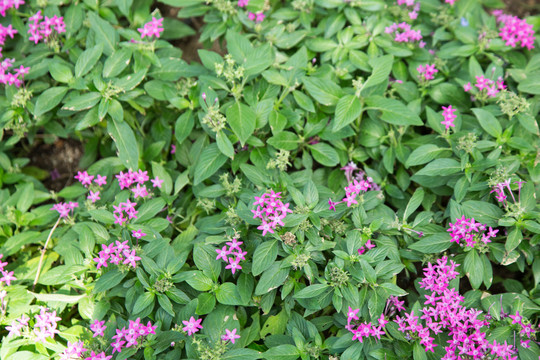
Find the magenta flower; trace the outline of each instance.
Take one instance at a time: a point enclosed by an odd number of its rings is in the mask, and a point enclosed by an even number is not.
[[[104,336],[104,331],[107,327],[108,326],[104,326],[105,322],[106,321],[101,321],[95,320],[95,321],[90,327],[90,329],[94,332],[93,337],[100,336]]]
[[[247,6],[248,5],[250,0],[238,0],[237,6],[242,8]]]
[[[106,181],[107,177],[99,174],[95,177],[97,178],[93,181],[97,184],[95,185],[102,186],[106,185],[107,182]]]
[[[239,270],[243,268],[239,265],[239,260],[237,259],[229,258],[229,264],[224,268],[229,269],[231,269],[232,274],[235,274],[236,270]]]
[[[216,260],[222,259],[226,262],[230,262],[229,261],[227,257],[230,253],[230,250],[226,247],[228,246],[224,246],[220,251],[220,249],[216,249],[216,252],[218,253],[218,257],[217,255]]]
[[[154,16],[151,21],[143,25],[143,26],[144,27],[136,29],[141,33],[141,38],[143,39],[146,37],[150,37],[154,36],[157,38],[159,38],[164,30],[163,25],[163,18],[157,19]]]
[[[420,65],[416,68],[419,73],[421,80],[426,81],[434,79],[434,74],[438,72],[439,71],[435,68],[435,64],[427,64],[423,65]]]
[[[237,334],[236,333],[237,329],[236,328],[231,331],[227,329],[225,330],[226,334],[224,335],[222,335],[221,339],[224,341],[231,341],[232,344],[234,344],[237,338],[238,340],[241,336]]]
[[[78,173],[74,178],[78,180],[83,186],[88,187],[90,184],[91,186],[92,181],[94,178],[94,176],[89,175],[86,171],[82,172],[78,171]]]
[[[132,236],[138,239],[140,239],[148,234],[142,232],[142,230],[138,229],[140,230],[133,230],[132,232]]]
[[[154,188],[157,187],[161,189],[162,184],[164,180],[159,179],[156,175],[156,177],[150,181],[152,182]]]
[[[87,195],[87,199],[94,203],[98,200],[100,200],[100,195],[99,197],[100,192],[98,191],[95,192],[91,191],[90,190],[88,197]]]
[[[443,110],[443,114],[444,120],[440,123],[444,125],[447,131],[450,127],[455,127],[454,121],[457,116],[453,113],[457,110],[456,109],[452,109],[452,105],[447,106],[449,107],[442,107]]]
[[[183,321],[181,322],[185,325],[182,330],[188,333],[188,337],[194,334],[204,327],[201,325],[202,319],[194,320],[196,319],[192,316],[189,320],[190,321]]]
[[[136,268],[136,261],[140,260],[141,258],[137,256],[135,250],[130,250],[132,251],[126,250],[125,251],[124,249],[123,254],[125,257],[125,261],[124,259],[123,264],[128,264],[132,266],[134,268]]]

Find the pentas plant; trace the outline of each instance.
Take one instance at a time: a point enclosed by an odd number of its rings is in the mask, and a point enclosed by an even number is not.
[[[488,227],[484,224],[475,221],[474,218],[466,218],[463,216],[457,219],[454,223],[449,223],[449,227],[447,231],[451,234],[451,242],[455,242],[461,246],[473,247],[478,246],[484,249],[486,245],[491,242],[491,239],[496,237],[499,230]]]
[[[348,208],[354,204],[358,204],[358,199],[362,193],[369,191],[378,191],[380,188],[371,177],[367,176],[365,172],[357,166],[354,162],[350,162],[345,167],[341,168],[344,172],[346,178],[349,183],[344,189],[345,191],[345,196],[340,202],[334,202],[330,198],[328,202],[330,210],[336,211],[336,205],[342,203],[346,203]]]
[[[229,239],[231,240],[228,242],[226,242],[226,246],[224,246],[220,249],[216,249],[217,255],[216,260],[222,259],[226,264],[225,268],[230,270],[234,276],[235,272],[242,269],[240,262],[241,261],[245,260],[245,256],[248,252],[244,252],[241,246],[244,242],[239,241],[238,234]]]
[[[63,319],[57,316],[56,311],[53,311],[42,306],[39,313],[34,315],[33,320],[25,314],[18,318],[12,321],[10,325],[5,327],[9,332],[7,337],[22,337],[31,339],[44,344],[48,338],[54,339],[55,335],[59,333],[58,326],[58,322]]]

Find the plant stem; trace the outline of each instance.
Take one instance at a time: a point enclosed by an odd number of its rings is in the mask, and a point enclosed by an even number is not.
[[[47,247],[50,240],[54,231],[58,225],[60,221],[61,217],[59,217],[49,234],[45,244],[42,250],[41,251],[41,255],[36,274],[35,281],[34,279],[32,290],[34,290],[39,278],[40,272],[43,264],[44,256],[46,252]]]

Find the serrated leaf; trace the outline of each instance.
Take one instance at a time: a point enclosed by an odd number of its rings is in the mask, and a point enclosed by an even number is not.
[[[256,115],[254,111],[248,106],[240,102],[236,102],[226,110],[227,121],[231,128],[237,136],[243,146],[248,138],[252,135],[255,129],[256,121]]]
[[[360,115],[362,111],[362,107],[360,101],[356,96],[352,95],[346,95],[338,101],[336,106],[335,117],[332,130],[335,132],[341,129],[354,121]]]

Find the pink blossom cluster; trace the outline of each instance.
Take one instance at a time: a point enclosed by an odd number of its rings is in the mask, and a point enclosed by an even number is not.
[[[424,65],[420,65],[417,67],[417,71],[418,71],[422,80],[426,81],[434,79],[434,74],[438,72],[439,71],[435,68],[435,64],[426,64]]]
[[[371,242],[371,239],[368,239],[366,243],[358,249],[358,254],[361,255],[362,255],[367,251],[371,250],[371,249],[376,247],[376,245]]]
[[[116,243],[112,243],[108,245],[102,244],[102,250],[98,253],[98,257],[93,259],[97,264],[97,270],[101,267],[108,267],[109,264],[113,264],[118,265],[122,263],[132,267],[136,269],[137,261],[141,259],[140,257],[136,255],[136,251],[130,248],[128,244],[128,240],[121,242],[117,240]]]
[[[405,22],[400,23],[394,23],[390,26],[385,28],[385,33],[394,35],[394,40],[397,42],[409,42],[420,41],[420,47],[424,47],[425,43],[421,41],[422,37],[420,30],[413,30],[410,24]]]
[[[133,192],[135,200],[138,197],[148,197],[148,192],[145,184],[149,179],[152,184],[154,188],[161,188],[162,184],[164,180],[159,179],[157,176],[150,180],[147,171],[137,170],[139,171],[132,171],[131,169],[126,173],[121,172],[115,176],[118,180],[119,185],[121,189],[124,189],[132,187],[130,190]],[[131,186],[137,184],[136,188]]]
[[[474,247],[476,243],[480,242],[484,244],[491,242],[490,238],[495,238],[498,231],[490,227],[488,232],[484,233],[487,225],[475,222],[474,218],[469,219],[462,215],[462,218],[456,219],[455,223],[449,223],[449,227],[447,231],[450,232],[451,238],[451,242],[455,242],[462,246]],[[465,242],[465,245],[461,244],[461,240]]]
[[[96,353],[93,351],[92,350],[89,356],[84,359],[87,360],[108,360],[112,359],[112,357],[111,355],[107,356],[105,352],[97,353]]]
[[[346,195],[341,201],[335,202],[329,199],[329,209],[336,211],[335,206],[341,203],[347,203],[347,207],[351,207],[353,203],[358,205],[357,196],[364,192],[371,190],[380,190],[380,188],[371,177],[366,177],[364,171],[358,168],[356,164],[351,162],[340,169],[345,171],[345,176],[349,184],[344,188]],[[356,171],[356,175],[353,173]]]
[[[143,39],[146,37],[150,37],[154,36],[157,38],[159,38],[164,30],[163,25],[163,18],[157,19],[154,17],[151,18],[153,19],[142,26],[144,27],[136,29],[141,33],[141,38]]]
[[[413,20],[417,19],[419,10],[421,5],[419,1],[417,2],[414,0],[397,0],[397,4],[400,5],[404,5],[409,8],[410,7],[412,7],[412,10],[408,12],[409,17],[412,21]]]
[[[243,252],[240,246],[244,243],[233,237],[231,241],[225,244],[229,246],[223,246],[222,249],[216,249],[217,254],[216,260],[221,259],[227,263],[226,269],[230,269],[233,275],[238,270],[242,269],[239,263],[240,261],[245,260],[245,256],[248,252]]]
[[[19,9],[20,6],[25,4],[26,3],[22,0],[4,0],[0,2],[0,13],[4,18],[6,15],[6,11],[12,8]]]
[[[188,322],[185,320],[181,322],[185,325],[184,326],[181,331],[187,332],[188,336],[190,336],[194,334],[204,327],[201,326],[202,319],[200,319],[196,320],[192,315]]]
[[[137,219],[138,212],[134,207],[138,204],[127,199],[126,202],[121,202],[118,206],[112,205],[114,210],[113,215],[115,219],[115,224],[122,226],[130,219]]]
[[[495,341],[491,342],[486,339],[486,333],[481,329],[489,326],[489,322],[479,316],[483,313],[475,309],[468,309],[462,305],[464,297],[460,295],[456,289],[449,289],[449,283],[460,274],[455,270],[458,265],[452,261],[448,262],[448,258],[444,257],[436,261],[435,265],[429,264],[424,270],[424,279],[419,283],[420,287],[432,293],[425,295],[424,307],[420,310],[421,316],[415,316],[414,312],[405,313],[403,317],[397,316],[395,321],[399,326],[398,330],[412,337],[419,338],[422,346],[428,351],[432,351],[438,345],[433,343],[434,336],[445,331],[451,337],[444,349],[446,353],[442,360],[455,360],[470,356],[474,359],[486,358],[490,356],[497,356],[503,359],[514,359],[515,348],[507,343],[499,344]],[[424,324],[420,321],[424,319]]]
[[[506,89],[506,86],[502,77],[498,78],[496,82],[483,76],[476,76],[476,82],[475,86],[480,94],[484,94],[489,97],[494,97],[502,90]],[[464,85],[464,90],[467,92],[471,91],[472,87],[470,82]]]
[[[60,218],[64,218],[69,216],[70,210],[72,214],[74,209],[79,207],[79,205],[77,202],[73,202],[69,201],[71,202],[65,203],[61,202],[54,205],[50,210],[54,210],[58,212],[60,216]]]
[[[502,24],[499,35],[505,42],[506,45],[514,48],[518,45],[529,50],[533,50],[535,39],[533,25],[529,24],[525,20],[515,16],[504,14],[502,10],[496,10],[492,12],[496,17],[498,22]]]
[[[497,201],[507,206],[507,200],[506,202],[507,197],[505,193],[505,189],[507,189],[512,198],[514,203],[520,203],[520,192],[522,187],[525,182],[523,181],[517,181],[513,183],[518,185],[518,197],[517,202],[510,186],[511,180],[512,179],[508,179],[502,182],[495,185],[490,193],[496,193],[496,197]]]
[[[445,129],[447,130],[451,127],[455,127],[454,121],[457,116],[453,113],[457,110],[452,108],[452,104],[447,107],[442,106],[443,112],[442,116],[443,114],[444,120],[440,123],[444,125],[445,125]]]
[[[445,3],[447,3],[453,6],[456,0],[445,0]]]
[[[263,231],[262,235],[265,236],[268,231],[273,234],[278,225],[284,226],[283,219],[288,215],[286,214],[294,212],[289,208],[290,204],[288,203],[284,204],[281,200],[281,192],[276,193],[271,189],[269,193],[265,193],[260,197],[254,196],[255,200],[253,205],[257,207],[255,210],[252,210],[254,220],[258,218],[262,220],[262,224],[256,228]]]
[[[22,65],[17,69],[13,72],[9,72],[9,70],[13,65],[16,59],[10,58],[5,58],[0,64],[0,83],[6,85],[14,85],[18,87],[22,86],[25,74],[28,74],[30,68]],[[2,48],[0,46],[0,56],[2,55],[1,52]]]
[[[82,341],[78,341],[78,342],[71,343],[73,342],[68,342],[67,348],[60,354],[60,360],[67,360],[78,359],[82,358],[82,354],[88,350],[84,348],[84,344]]]
[[[14,272],[12,271],[8,272],[5,268],[8,264],[7,262],[2,262],[1,259],[3,258],[3,254],[0,254],[0,273],[3,277],[0,277],[0,287],[2,287],[5,285],[9,286],[11,283],[11,281],[18,280],[13,276]]]
[[[129,320],[128,328],[124,327],[121,330],[116,328],[116,335],[112,336],[115,341],[110,344],[113,349],[112,354],[116,352],[120,353],[123,349],[138,346],[143,339],[147,336],[155,333],[157,326],[153,326],[149,320],[147,325],[142,324],[139,317],[135,321]],[[93,333],[93,337],[104,336],[104,330],[107,328],[104,325],[105,321],[99,321],[97,320],[90,326]],[[109,359],[113,357],[111,356],[106,358]],[[91,360],[91,358],[87,358],[86,360]]]
[[[384,330],[383,330],[388,321],[383,314],[379,317],[377,326],[370,322],[360,322],[359,320],[358,313],[360,309],[352,309],[350,306],[347,313],[347,321],[348,319],[346,329],[353,333],[352,341],[357,340],[362,343],[364,338],[371,336],[375,337],[380,341],[380,336],[385,334]]]
[[[57,322],[61,320],[61,318],[56,316],[56,311],[49,311],[49,309],[42,307],[39,314],[34,315],[34,327],[32,333],[37,341],[45,343],[48,337],[53,338],[59,331],[57,328]],[[8,336],[22,336],[23,334],[21,330],[29,335],[30,331],[29,322],[30,318],[24,314],[19,318],[14,320],[13,321],[10,326],[6,326],[6,328],[9,332]]]
[[[55,30],[58,34],[66,32],[66,26],[63,20],[63,17],[59,17],[55,15],[51,18],[46,17],[48,16],[43,17],[40,9],[38,12],[29,18],[29,28],[28,33],[32,35],[28,38],[36,44],[41,40],[47,40],[52,34]]]
[[[238,7],[242,8],[248,6],[250,0],[238,0],[238,4],[237,2]]]
[[[256,21],[254,22],[259,23],[263,21],[265,17],[264,13],[262,11],[256,13],[248,12],[248,18],[252,21]]]
[[[531,323],[523,318],[523,316],[519,314],[517,310],[515,315],[508,315],[509,318],[513,320],[511,324],[518,324],[519,328],[520,343],[522,347],[526,348],[530,348],[530,342],[535,336],[536,331]]]
[[[87,171],[82,172],[78,171],[77,175],[73,177],[80,182],[84,187],[88,187],[92,185],[92,180],[98,188],[100,188],[107,184],[107,177],[99,174],[98,173],[94,180],[94,176],[87,173]],[[94,203],[98,200],[100,200],[100,191],[96,189],[93,189],[97,191],[90,190],[87,199]]]

